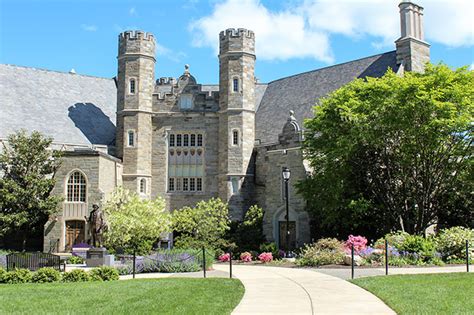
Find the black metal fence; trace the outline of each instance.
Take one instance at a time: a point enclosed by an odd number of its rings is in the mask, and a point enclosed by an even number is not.
[[[23,253],[11,253],[6,256],[7,270],[13,270],[17,268],[21,268],[28,269],[34,271],[44,267],[50,267],[60,271],[61,266],[60,261],[60,256],[47,253],[36,252],[32,253],[27,252]]]

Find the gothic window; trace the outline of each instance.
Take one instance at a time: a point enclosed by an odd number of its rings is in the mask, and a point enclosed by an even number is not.
[[[135,145],[135,135],[134,131],[130,130],[129,130],[127,134],[127,146],[130,147],[134,147]]]
[[[146,179],[142,179],[144,178],[140,179],[139,186],[139,190],[141,194],[146,194]]]
[[[232,145],[236,146],[239,145],[239,134],[238,130],[233,130],[232,135]]]
[[[239,90],[239,82],[238,78],[234,78],[233,81],[233,92],[238,92]]]
[[[131,94],[135,94],[136,90],[136,80],[134,79],[130,79],[129,86],[129,93]]]
[[[191,109],[193,105],[193,100],[192,95],[181,95],[180,98],[179,102],[181,110],[182,109]]]
[[[86,202],[86,181],[85,177],[82,173],[78,171],[74,171],[68,178],[67,187],[67,199],[66,197],[67,202]]]
[[[185,192],[189,193],[203,191],[204,161],[203,134],[190,132],[183,133],[177,132],[169,133],[168,150],[168,192]]]

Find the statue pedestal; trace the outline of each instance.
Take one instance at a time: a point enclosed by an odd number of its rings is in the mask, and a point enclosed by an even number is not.
[[[93,248],[95,247],[91,248],[87,251],[86,262],[87,267],[96,267],[106,265],[106,248],[100,247],[102,248]]]

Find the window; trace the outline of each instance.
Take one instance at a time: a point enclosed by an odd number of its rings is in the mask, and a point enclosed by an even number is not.
[[[198,134],[197,137],[197,146],[202,146],[203,144],[203,139],[201,134]]]
[[[191,109],[193,105],[193,100],[192,95],[181,95],[180,98],[179,104],[181,109]]]
[[[183,136],[183,145],[185,146],[189,146],[189,136],[190,135],[186,134],[184,135]]]
[[[202,178],[197,178],[196,181],[197,189],[195,190],[199,191],[202,191]]]
[[[183,178],[183,191],[188,191],[188,180],[190,179],[186,178]]]
[[[194,178],[190,178],[189,180],[190,186],[189,184],[190,190],[191,191],[195,191],[196,187],[195,185],[196,179]]]
[[[172,178],[169,178],[168,190],[170,191],[174,191],[175,190],[174,181],[176,179]]]
[[[134,79],[130,79],[129,86],[129,93],[131,94],[135,94],[136,90],[136,80]]]
[[[69,176],[67,184],[67,202],[86,202],[86,180],[83,174],[79,171],[75,171]]]
[[[129,132],[128,130],[128,140],[127,138],[128,147],[134,147],[135,139],[134,131],[130,130]]]
[[[239,145],[239,134],[238,130],[233,130],[232,135],[232,143],[234,146]]]
[[[191,141],[190,145],[194,147],[196,144],[196,136],[195,134],[191,134],[190,137],[190,143]]]
[[[234,78],[233,81],[233,92],[238,92],[239,90],[239,82],[238,78]]]
[[[139,192],[142,194],[146,194],[146,179],[141,179],[139,183]]]
[[[232,194],[237,194],[239,190],[239,178],[237,177],[232,177],[231,180],[232,190]]]
[[[169,137],[169,145],[170,147],[174,147],[175,145],[175,135],[173,134],[172,133]]]
[[[177,139],[176,143],[177,141],[176,145],[178,146],[181,146],[182,144],[182,135],[180,134],[178,134],[176,138]]]

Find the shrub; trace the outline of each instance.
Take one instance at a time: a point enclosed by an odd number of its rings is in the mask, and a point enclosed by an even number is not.
[[[380,249],[384,249],[385,245],[385,239],[387,239],[388,243],[388,245],[393,247],[399,250],[401,245],[410,234],[407,233],[403,231],[396,231],[398,232],[394,232],[386,234],[383,238],[378,239],[375,244],[375,248]]]
[[[427,262],[434,257],[435,251],[435,245],[432,238],[425,238],[421,236],[417,235],[410,235],[405,238],[404,242],[400,246],[399,250],[402,255],[410,255],[416,260],[420,260],[424,262]]]
[[[244,262],[251,262],[252,260],[252,254],[249,252],[242,252],[240,256],[240,260]]]
[[[32,273],[27,269],[15,269],[15,270],[7,272],[4,276],[4,283],[14,284],[19,283],[24,283],[31,282],[32,277]]]
[[[465,248],[466,240],[469,240],[470,244],[470,257],[474,257],[474,229],[470,229],[462,227],[451,227],[453,228],[446,229],[442,229],[435,240],[437,250],[441,255],[444,260],[448,262],[455,262],[461,260],[465,260],[466,256]]]
[[[106,266],[102,266],[102,267],[93,268],[90,272],[90,274],[91,280],[96,281],[107,281],[118,280],[119,278],[119,274],[117,270],[115,268]]]
[[[280,251],[277,246],[276,243],[272,242],[273,243],[265,243],[260,245],[260,252],[268,252],[272,253],[273,258],[276,259],[283,257],[285,256],[280,256]]]
[[[230,255],[230,253],[225,253],[221,255],[220,255],[218,259],[221,262],[229,262],[231,258]]]
[[[72,256],[68,258],[67,261],[68,264],[82,264],[84,263],[84,259],[82,257],[76,256]]]
[[[7,273],[7,271],[1,267],[0,268],[0,283],[5,283],[5,281],[4,280]]]
[[[35,283],[42,283],[55,282],[60,281],[61,277],[61,275],[59,271],[53,268],[49,267],[44,267],[46,268],[41,268],[36,271],[33,275],[31,280]]]
[[[271,262],[273,260],[273,256],[271,252],[263,252],[265,253],[261,253],[258,257],[259,260],[264,263]]]
[[[299,265],[304,266],[316,266],[332,264],[343,264],[344,254],[343,243],[333,238],[319,239],[316,243],[305,245],[301,251],[300,258],[295,262]]]
[[[71,271],[63,273],[62,280],[64,282],[86,282],[91,280],[91,278],[89,274],[85,271],[81,269],[75,269]]]
[[[346,253],[350,253],[353,245],[354,249],[355,254],[359,254],[362,251],[366,249],[367,244],[367,240],[365,237],[361,236],[357,236],[349,235],[348,239],[344,244],[344,246]]]

